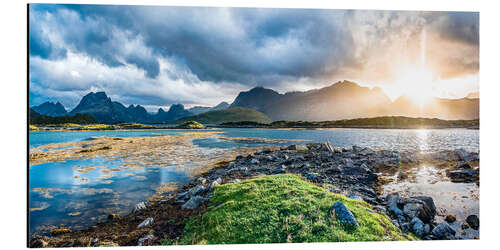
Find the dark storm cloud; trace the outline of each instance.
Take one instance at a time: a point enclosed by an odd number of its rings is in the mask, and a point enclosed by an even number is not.
[[[342,24],[343,11],[271,9],[228,9],[172,7],[166,8],[139,6],[94,6],[66,5],[46,10],[54,14],[55,21],[65,43],[73,49],[85,53],[111,67],[121,66],[125,62],[145,70],[148,77],[155,78],[159,72],[158,62],[154,56],[174,56],[181,59],[201,80],[218,82],[223,81],[233,81],[251,84],[267,84],[291,77],[307,77],[330,74],[338,68],[333,60],[348,57],[351,43],[349,33]],[[117,40],[121,34],[121,38],[132,40],[140,37],[146,46],[152,50],[155,55],[134,53],[123,55]],[[74,10],[71,14],[63,13],[63,9]]]
[[[287,85],[305,81],[312,86],[345,77],[355,78],[361,74],[372,75],[370,69],[382,73],[384,68],[390,68],[391,59],[381,56],[401,53],[391,44],[412,42],[424,26],[444,39],[463,45],[450,55],[438,51],[438,64],[450,64],[442,69],[451,77],[458,72],[477,72],[479,60],[475,52],[478,47],[479,14],[475,13],[328,10],[183,7],[127,6],[99,5],[58,5],[36,4],[30,6],[29,21],[30,60],[35,60],[29,68],[39,90],[49,94],[48,89],[68,92],[70,87],[82,92],[91,89],[113,91],[125,101],[148,100],[147,105],[167,105],[175,102],[196,103],[196,99],[219,96],[223,85],[227,96],[256,85],[287,90]],[[440,51],[449,51],[444,47]]]
[[[462,42],[474,46],[479,46],[479,13],[475,12],[450,12],[445,14],[446,16],[443,21],[438,23],[437,27],[442,37],[454,41]]]

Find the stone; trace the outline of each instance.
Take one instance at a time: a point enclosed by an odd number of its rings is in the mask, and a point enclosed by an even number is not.
[[[354,194],[350,194],[348,197],[348,198],[359,201],[363,201],[363,198],[359,196]]]
[[[477,230],[479,229],[479,219],[477,215],[469,215],[468,217],[467,215],[466,221],[469,226],[474,229]]]
[[[231,180],[226,183],[236,183],[241,181],[241,180],[237,178],[232,180]]]
[[[195,196],[200,194],[204,192],[205,190],[205,188],[201,185],[199,185],[191,189],[190,190],[189,192],[191,196]]]
[[[412,227],[412,229],[416,236],[419,236],[417,237],[421,238],[425,235],[425,231],[424,224],[420,221],[419,223],[415,223]]]
[[[356,152],[363,150],[362,149],[362,148],[356,145],[353,145],[352,148],[353,151]]]
[[[236,162],[231,162],[228,164],[228,168],[234,168],[236,164],[234,163]]]
[[[330,143],[331,142],[327,141],[324,143],[325,149],[329,152],[334,152],[334,148],[333,147]]]
[[[387,201],[387,205],[388,211],[394,215],[395,216],[400,216],[404,214],[402,210],[398,207],[398,203],[399,203],[401,198],[400,198],[399,194],[395,193],[391,194],[389,194],[386,199]]]
[[[303,176],[312,181],[316,180],[317,176],[316,174],[312,173],[308,173]]]
[[[452,182],[464,183],[468,183],[475,182],[479,180],[479,170],[475,169],[476,170],[468,169],[463,169],[459,170],[450,171],[447,176],[450,178]]]
[[[451,223],[455,222],[456,221],[456,217],[454,215],[448,214],[445,219],[446,222]]]
[[[33,248],[44,248],[48,246],[48,244],[44,239],[40,238],[35,238],[37,239],[33,239],[30,243],[30,247]]]
[[[198,182],[199,182],[203,185],[205,185],[207,180],[205,178],[201,177],[198,178]]]
[[[374,208],[373,209],[378,212],[381,213],[382,213],[386,214],[387,212],[386,208],[380,205],[376,205],[372,207]]]
[[[411,219],[415,217],[417,217],[423,221],[423,222],[428,223],[433,221],[434,217],[430,209],[426,204],[425,202],[419,200],[413,199],[405,199],[405,204],[403,208],[403,213]]]
[[[141,202],[137,204],[134,207],[133,212],[135,213],[140,211],[141,210],[146,208],[146,204],[145,202]]]
[[[198,208],[202,202],[206,201],[206,198],[204,198],[200,196],[195,196],[190,199],[184,204],[180,207],[183,209],[190,209],[192,210]]]
[[[430,210],[432,217],[434,217],[436,213],[436,207],[432,197],[426,196],[412,196],[414,197],[410,197],[410,198],[419,200],[425,202],[425,203]]]
[[[120,217],[119,214],[111,213],[109,213],[107,217],[108,222],[109,221],[113,221],[119,218]]]
[[[147,236],[141,237],[138,241],[138,246],[152,246],[153,244],[154,236],[150,235],[145,235]]]
[[[155,220],[151,217],[149,217],[147,218],[136,227],[139,228],[150,226],[153,225],[154,221]]]
[[[457,168],[460,169],[472,169],[472,167],[467,163],[469,162],[461,162],[458,166]]]
[[[290,150],[297,150],[297,145],[293,144],[291,145],[290,145],[285,149]]]
[[[367,148],[364,148],[358,152],[360,154],[366,156],[366,155],[370,155],[376,152],[373,152],[375,151],[371,149],[371,148],[365,147]]]
[[[446,222],[444,221],[442,222],[432,230],[432,234],[438,238],[439,239],[449,239],[453,237],[456,233],[456,231]]]
[[[251,163],[252,164],[259,164],[260,163],[258,159],[254,158],[252,158]]]
[[[342,224],[345,224],[357,227],[359,227],[359,223],[358,222],[354,216],[351,211],[349,211],[345,205],[341,202],[337,201],[333,205],[330,210],[330,214],[334,213],[333,214],[334,216],[339,219]]]

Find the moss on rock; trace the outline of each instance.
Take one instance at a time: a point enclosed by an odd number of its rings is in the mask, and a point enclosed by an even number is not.
[[[186,225],[183,238],[179,244],[220,244],[253,243],[317,242],[362,241],[411,240],[416,239],[413,235],[406,235],[393,225],[387,215],[374,212],[368,203],[350,199],[342,195],[331,193],[324,189],[306,181],[293,174],[265,176],[234,183],[216,186],[207,211],[189,220]],[[355,228],[344,225],[334,216],[328,215],[333,203],[338,201],[342,202],[352,213],[359,223],[359,227]]]

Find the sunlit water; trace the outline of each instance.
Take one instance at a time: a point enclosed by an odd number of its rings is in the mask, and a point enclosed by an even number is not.
[[[143,201],[149,196],[163,183],[177,182],[182,184],[188,182],[192,177],[183,170],[193,166],[167,166],[160,168],[150,168],[141,165],[138,169],[123,168],[119,171],[112,171],[123,165],[122,159],[104,160],[100,158],[94,158],[30,165],[30,232],[38,231],[43,225],[87,226],[105,218],[107,213],[128,213],[136,203]],[[430,151],[461,148],[475,152],[479,152],[479,130],[456,129],[436,130],[358,129],[326,129],[304,130],[278,129],[243,129],[231,128],[222,130],[221,138],[194,139],[192,143],[209,151],[242,146],[265,146],[271,143],[226,140],[222,137],[243,137],[298,140],[293,142],[276,144],[280,145],[293,143],[302,144],[310,142],[323,142],[328,140],[335,146],[365,146],[377,149],[413,150]],[[30,132],[29,146],[34,147],[54,143],[81,141],[100,136],[113,137],[131,137],[168,136],[184,133],[184,130],[135,130],[125,131],[117,130],[115,131],[36,131]],[[424,188],[431,192],[447,189],[436,186],[415,186],[416,192]],[[88,171],[80,171],[90,166],[95,168]],[[45,188],[40,191],[33,188]]]

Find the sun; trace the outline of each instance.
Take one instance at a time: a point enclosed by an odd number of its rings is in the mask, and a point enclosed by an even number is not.
[[[434,79],[432,71],[427,68],[423,66],[408,66],[401,69],[398,73],[396,80],[395,85],[401,95],[405,95],[409,97],[417,104],[421,106],[425,105],[427,103],[433,99],[435,92],[433,87]]]

